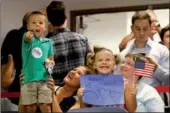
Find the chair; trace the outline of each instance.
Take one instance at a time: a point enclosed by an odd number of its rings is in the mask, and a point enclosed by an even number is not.
[[[93,112],[101,112],[106,113],[107,112],[112,113],[117,112],[117,113],[121,112],[126,113],[128,112],[124,109],[119,107],[92,107],[90,108],[82,108],[69,111],[68,112],[68,113],[71,112],[83,112],[81,113],[86,112],[90,112],[88,113]]]

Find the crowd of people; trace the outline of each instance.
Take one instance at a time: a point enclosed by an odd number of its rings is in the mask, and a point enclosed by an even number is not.
[[[169,42],[170,36],[169,31],[170,29],[168,25],[162,29],[154,12],[150,10],[142,11],[137,11],[132,17],[131,33],[124,38],[120,44],[120,53],[116,54],[109,49],[98,45],[92,45],[87,37],[75,32],[70,31],[67,27],[67,17],[64,3],[60,1],[51,1],[46,8],[46,13],[39,11],[27,12],[23,18],[23,26],[19,29],[13,29],[6,35],[1,48],[1,87],[2,91],[15,92],[20,92],[20,98],[1,98],[2,111],[34,112],[40,111],[43,112],[66,112],[75,109],[92,107],[96,107],[95,105],[91,105],[84,103],[82,97],[86,89],[80,87],[80,77],[84,75],[87,76],[92,74],[97,75],[110,75],[119,74],[123,76],[124,80],[124,105],[110,105],[113,107],[119,107],[123,108],[128,112],[163,112],[170,109],[165,109],[165,101],[169,101],[169,92],[162,95],[157,92],[155,88],[157,86],[169,85]],[[148,62],[154,65],[154,71],[151,78],[142,76],[142,77],[135,75],[135,64],[138,61]],[[49,74],[43,64],[47,58],[50,65],[54,65],[52,74]],[[154,40],[155,34],[159,34],[161,42],[157,42]],[[48,20],[50,23],[50,28],[52,25],[52,30],[48,31]],[[135,77],[132,85],[131,79]]]

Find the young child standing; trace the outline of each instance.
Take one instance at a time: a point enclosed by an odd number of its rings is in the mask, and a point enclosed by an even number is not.
[[[22,58],[23,62],[22,66],[22,70],[24,77],[24,83],[21,87],[21,104],[25,106],[26,110],[26,112],[35,112],[37,107],[37,102],[39,106],[42,113],[43,112],[51,112],[51,108],[50,105],[52,102],[52,93],[51,89],[48,88],[46,82],[50,76],[46,70],[43,64],[43,63],[46,59],[50,59],[50,63],[54,64],[53,55],[53,48],[51,40],[44,37],[44,34],[47,29],[46,30],[47,25],[47,21],[46,16],[42,13],[38,11],[33,11],[28,18],[28,23],[27,27],[29,31],[24,34],[22,44]]]

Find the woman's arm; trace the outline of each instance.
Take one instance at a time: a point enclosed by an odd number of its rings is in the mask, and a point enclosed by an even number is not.
[[[60,98],[60,97],[57,93],[55,87],[54,81],[52,77],[49,78],[47,83],[49,88],[51,89],[53,93],[52,96],[52,101],[53,99],[52,104],[52,112],[63,112],[61,109],[59,104],[60,102],[58,98]]]
[[[136,87],[135,85],[131,87],[132,86],[126,85],[125,92],[125,106],[128,112],[135,112],[137,107],[136,92],[137,94]]]
[[[53,100],[52,105],[52,112],[63,112],[61,109],[58,101],[55,94],[53,94],[52,97]]]
[[[1,84],[3,89],[8,89],[8,88],[12,83],[14,79],[14,74],[13,76],[14,72],[14,64],[12,55],[8,55],[8,60],[7,64],[2,64],[1,67],[1,75],[2,73],[1,78]]]
[[[120,52],[124,50],[125,49],[127,44],[130,40],[134,39],[134,35],[132,31],[129,35],[125,36],[119,45],[119,48]]]
[[[77,101],[69,110],[77,109],[81,108],[80,105],[80,101]]]

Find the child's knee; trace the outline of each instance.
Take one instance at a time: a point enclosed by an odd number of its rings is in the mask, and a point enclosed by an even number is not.
[[[27,112],[34,112],[32,113],[36,112],[36,108],[37,108],[36,104],[31,104],[33,105],[26,105],[25,107]]]
[[[39,106],[42,108],[50,108],[50,104],[41,103]]]
[[[49,104],[40,104],[40,108],[41,112],[45,113],[50,112],[51,112],[51,105]]]

